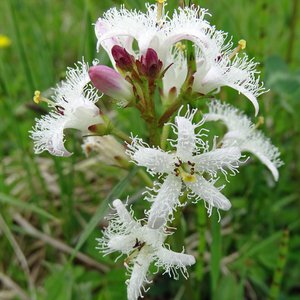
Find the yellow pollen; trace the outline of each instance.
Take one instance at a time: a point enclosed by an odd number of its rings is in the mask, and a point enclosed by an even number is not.
[[[179,42],[178,41],[175,45],[176,48],[181,51],[185,51],[186,49],[186,45],[182,44],[184,43]]]
[[[157,0],[157,3],[162,4],[167,1],[165,0]]]
[[[34,92],[34,94],[33,101],[37,104],[38,104],[42,101],[41,92],[37,90]]]
[[[5,35],[0,35],[0,48],[6,48],[10,46],[11,44],[11,40]]]
[[[182,179],[184,182],[195,183],[196,181],[197,180],[195,175],[190,174],[183,171],[180,174]]]
[[[229,59],[231,59],[239,52],[241,51],[239,50],[244,50],[246,47],[246,40],[242,39],[240,41],[239,39],[238,45],[232,52],[229,56]]]
[[[246,47],[246,40],[242,39],[238,42],[238,44],[243,51]]]

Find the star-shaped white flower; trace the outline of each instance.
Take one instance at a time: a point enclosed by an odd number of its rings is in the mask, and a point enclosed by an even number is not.
[[[257,114],[259,110],[259,105],[256,98],[267,91],[260,82],[260,78],[256,76],[259,73],[256,68],[258,64],[248,58],[247,53],[242,56],[238,56],[237,53],[233,55],[235,51],[231,49],[231,43],[226,43],[226,36],[219,34],[215,34],[211,37],[214,39],[218,39],[221,45],[213,51],[203,48],[196,47],[196,62],[197,70],[194,75],[193,90],[200,93],[205,94],[217,91],[223,86],[228,86],[245,95],[252,103],[255,109],[255,114]],[[240,41],[240,44],[244,45],[245,41]],[[239,44],[238,48],[243,48]]]
[[[202,199],[206,202],[209,214],[211,214],[212,206],[218,209],[227,210],[231,207],[231,203],[220,191],[223,187],[216,188],[213,184],[217,181],[216,175],[219,170],[226,176],[229,170],[233,176],[237,172],[238,165],[241,154],[239,148],[234,146],[225,148],[208,150],[208,145],[203,141],[204,129],[198,129],[203,125],[204,120],[196,124],[191,123],[197,110],[187,111],[186,116],[177,116],[175,119],[175,124],[172,124],[174,132],[177,136],[177,140],[171,140],[171,145],[177,149],[173,152],[166,152],[159,148],[150,147],[139,138],[133,138],[132,143],[128,147],[127,153],[137,165],[146,167],[150,174],[167,174],[162,184],[154,187],[154,192],[157,192],[157,196],[150,194],[149,200],[154,202],[149,212],[149,225],[156,227],[163,223],[166,218],[172,218],[172,211],[180,204],[179,199],[183,185],[189,193],[187,198],[191,198],[195,201]]]
[[[109,225],[103,232],[103,237],[98,239],[98,249],[106,254],[117,252],[127,255],[124,264],[130,272],[130,279],[126,281],[128,300],[136,300],[140,295],[142,298],[142,291],[146,291],[144,284],[149,282],[147,279],[147,275],[150,264],[153,263],[158,268],[163,268],[164,272],[177,279],[179,270],[186,279],[188,277],[187,268],[195,263],[195,258],[191,255],[175,252],[169,249],[164,245],[164,241],[168,235],[163,228],[150,228],[148,224],[142,225],[143,220],[139,221],[135,220],[132,212],[128,212],[124,204],[119,199],[112,202],[116,212],[109,221]]]
[[[36,99],[37,101],[45,101],[53,109],[50,113],[36,120],[36,124],[30,133],[33,140],[35,153],[40,153],[46,150],[50,153],[57,156],[68,156],[72,154],[64,147],[64,130],[70,128],[79,130],[84,135],[88,133],[88,127],[96,124],[103,123],[98,107],[95,104],[99,98],[96,90],[88,84],[90,80],[88,73],[88,65],[84,62],[79,62],[74,68],[68,68],[67,72],[66,79],[54,89],[54,95],[51,100],[40,98]]]
[[[242,152],[249,152],[253,154],[264,164],[268,167],[276,182],[279,177],[278,169],[283,163],[280,158],[280,153],[277,147],[273,146],[271,142],[261,131],[257,130],[255,126],[247,116],[234,107],[228,104],[223,104],[219,101],[215,100],[209,103],[209,112],[205,115],[206,121],[215,121],[222,120],[229,130],[224,137],[222,149],[234,146],[239,147]]]

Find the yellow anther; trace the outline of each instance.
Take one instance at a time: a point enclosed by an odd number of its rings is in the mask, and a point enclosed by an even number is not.
[[[181,51],[185,51],[186,49],[186,45],[180,42],[177,42],[175,45],[176,48]]]
[[[38,104],[42,102],[44,102],[48,104],[48,106],[53,107],[57,107],[57,104],[53,102],[53,101],[46,98],[42,96],[40,91],[38,90],[37,89],[34,93],[33,100],[36,104]]]
[[[246,47],[246,40],[242,39],[238,42],[239,47],[240,45],[241,50],[244,50]]]
[[[182,179],[184,182],[195,183],[197,180],[195,175],[190,174],[183,171],[180,174]]]
[[[240,41],[239,39],[238,45],[232,52],[229,56],[229,59],[231,59],[239,52],[241,51],[239,50],[244,50],[246,47],[246,40],[242,39]]]
[[[34,94],[33,101],[37,104],[39,104],[42,100],[41,96],[41,92],[37,90],[34,92]]]
[[[157,3],[162,4],[167,1],[165,0],[157,0]]]
[[[5,48],[10,46],[11,44],[11,40],[5,35],[0,35],[0,48]]]

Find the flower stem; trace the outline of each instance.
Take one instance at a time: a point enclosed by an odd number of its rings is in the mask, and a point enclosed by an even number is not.
[[[210,277],[211,275],[211,295],[212,295],[211,299],[215,300],[216,298],[216,294],[220,272],[221,249],[221,227],[218,218],[218,213],[216,209],[214,209],[212,213],[211,223],[212,229],[211,227],[212,233],[211,255]]]
[[[123,132],[120,130],[116,128],[113,128],[111,133],[115,136],[127,142],[127,143],[131,143],[131,138]]]

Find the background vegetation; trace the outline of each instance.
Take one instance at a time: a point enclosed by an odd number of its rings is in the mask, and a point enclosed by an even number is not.
[[[0,33],[11,39],[11,46],[0,49],[0,267],[0,299],[82,300],[97,299],[125,299],[125,272],[122,259],[115,263],[113,256],[103,258],[95,248],[95,240],[105,222],[107,203],[116,197],[124,198],[130,194],[132,202],[138,199],[142,191],[134,169],[130,173],[95,162],[93,157],[87,160],[82,153],[79,140],[75,132],[71,132],[68,147],[77,153],[70,158],[56,158],[46,154],[34,156],[28,132],[34,123],[34,118],[44,112],[44,106],[35,106],[31,99],[35,89],[46,91],[62,78],[67,66],[71,66],[83,56],[89,61],[96,57],[107,63],[106,55],[95,52],[95,40],[92,23],[107,9],[113,5],[119,5],[124,1],[92,0],[1,0],[0,5]],[[222,0],[216,1],[200,0],[196,3],[208,8],[212,14],[211,23],[234,36],[234,41],[244,38],[248,41],[247,53],[261,63],[262,76],[270,92],[260,98],[261,115],[265,117],[265,124],[261,128],[281,150],[285,165],[280,168],[280,181],[275,185],[267,169],[256,161],[241,170],[240,174],[232,179],[225,192],[234,207],[224,214],[221,224],[214,223],[216,216],[208,219],[201,203],[196,207],[186,206],[180,228],[169,242],[177,251],[183,242],[188,252],[195,254],[198,258],[198,264],[190,270],[190,279],[175,281],[158,274],[153,278],[154,283],[144,299],[300,299],[300,218],[299,188],[300,159],[299,137],[300,131],[300,48],[299,1],[295,0]],[[129,110],[119,110],[116,121],[123,130],[143,134],[143,127],[136,114]],[[253,116],[253,109],[241,95],[225,89],[220,98],[233,102]],[[130,8],[144,8],[144,1],[128,0],[124,3]],[[137,202],[134,207],[142,212],[144,203]],[[168,8],[172,10],[178,3],[174,0],[169,2]]]

